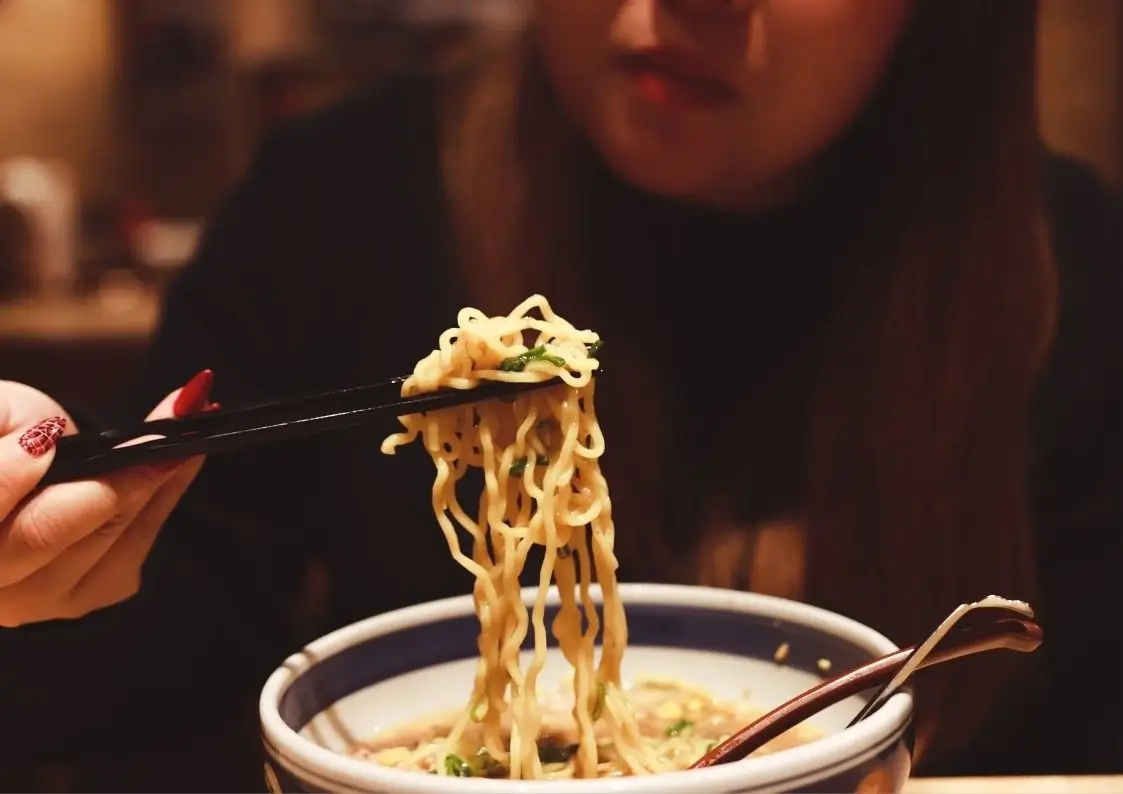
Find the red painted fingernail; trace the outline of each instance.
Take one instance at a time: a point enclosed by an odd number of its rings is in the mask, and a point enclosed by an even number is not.
[[[38,458],[46,454],[54,447],[66,428],[67,420],[61,416],[56,416],[39,423],[24,433],[18,440],[19,445],[32,457]]]
[[[182,389],[173,406],[173,417],[181,418],[198,413],[204,410],[209,403],[209,397],[214,379],[213,371],[208,369],[200,372],[191,379]]]

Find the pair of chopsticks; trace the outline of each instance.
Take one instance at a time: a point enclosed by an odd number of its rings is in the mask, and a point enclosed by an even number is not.
[[[241,449],[270,442],[291,440],[368,424],[380,420],[499,398],[560,384],[557,378],[531,383],[486,382],[472,389],[448,389],[402,398],[403,376],[378,383],[296,398],[285,399],[249,406],[223,409],[181,419],[163,419],[100,432],[87,432],[61,438],[58,444],[56,455],[39,486],[90,478],[128,468]],[[148,437],[157,437],[124,446],[120,445]]]

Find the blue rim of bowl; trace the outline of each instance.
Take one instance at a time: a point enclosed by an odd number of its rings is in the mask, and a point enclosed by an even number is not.
[[[398,610],[361,621],[323,637],[291,657],[270,678],[261,696],[262,736],[287,768],[294,764],[321,779],[337,781],[341,787],[406,787],[415,791],[448,791],[448,780],[380,767],[322,748],[299,734],[300,727],[333,702],[382,679],[454,659],[419,659],[403,649],[402,633],[437,628],[465,633],[465,658],[474,647],[476,626],[471,596],[462,596]],[[896,648],[889,640],[866,626],[834,613],[783,599],[742,592],[689,586],[633,584],[619,587],[632,627],[634,622],[680,620],[680,641],[652,642],[646,637],[633,644],[641,646],[684,647],[770,659],[779,643],[771,644],[778,636],[789,638],[789,665],[817,673],[818,657],[830,653],[838,671]],[[870,718],[854,728],[808,745],[757,759],[748,764],[757,774],[749,774],[744,763],[689,772],[693,785],[711,777],[714,791],[746,784],[751,777],[770,787],[788,781],[823,778],[830,770],[857,763],[859,758],[875,755],[870,748],[888,746],[898,739],[911,718],[911,695],[903,692]],[[663,786],[647,781],[666,780],[667,774],[652,778],[627,778],[625,783],[598,781],[529,782],[456,780],[456,791],[482,790],[523,791],[659,791]],[[774,636],[750,641],[724,630],[713,632],[717,622],[729,620],[728,613],[757,618],[761,626],[776,630]],[[292,694],[298,677],[315,684],[305,702]],[[381,638],[395,650],[370,654]],[[355,665],[377,658],[372,670],[360,669],[356,680]],[[698,624],[710,625],[703,641],[695,630]],[[790,643],[794,633],[814,640],[807,643]],[[523,598],[533,600],[535,589],[524,589]]]

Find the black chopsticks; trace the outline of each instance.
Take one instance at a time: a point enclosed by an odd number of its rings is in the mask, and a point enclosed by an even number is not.
[[[404,398],[400,395],[404,376],[376,384],[210,412],[182,419],[163,419],[127,427],[63,437],[58,444],[56,456],[39,486],[89,478],[128,468],[247,448],[259,444],[300,438],[344,429],[390,418],[498,398],[510,397],[523,392],[561,384],[557,378],[532,383],[486,382],[472,389],[446,389]],[[126,442],[149,437],[156,437],[123,447]]]

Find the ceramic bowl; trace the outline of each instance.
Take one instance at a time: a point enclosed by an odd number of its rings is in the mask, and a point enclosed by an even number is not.
[[[744,792],[857,792],[900,791],[910,769],[913,699],[907,690],[894,696],[883,708],[853,728],[844,727],[864,703],[857,696],[826,710],[810,722],[824,737],[796,748],[709,769],[640,777],[558,781],[504,781],[444,777],[391,769],[345,755],[356,739],[467,703],[474,674],[477,624],[469,595],[422,604],[369,618],[324,636],[287,660],[268,678],[259,703],[266,757],[265,779],[272,791],[449,794],[524,792],[531,794],[638,794]],[[793,601],[719,589],[630,583],[619,588],[629,622],[629,647],[624,660],[624,677],[660,674],[704,687],[720,699],[748,698],[751,705],[765,711],[831,675],[897,649],[885,636],[846,617]],[[556,649],[552,649],[542,680],[543,687],[560,684],[567,666]],[[556,592],[551,592],[551,613],[557,604]]]

